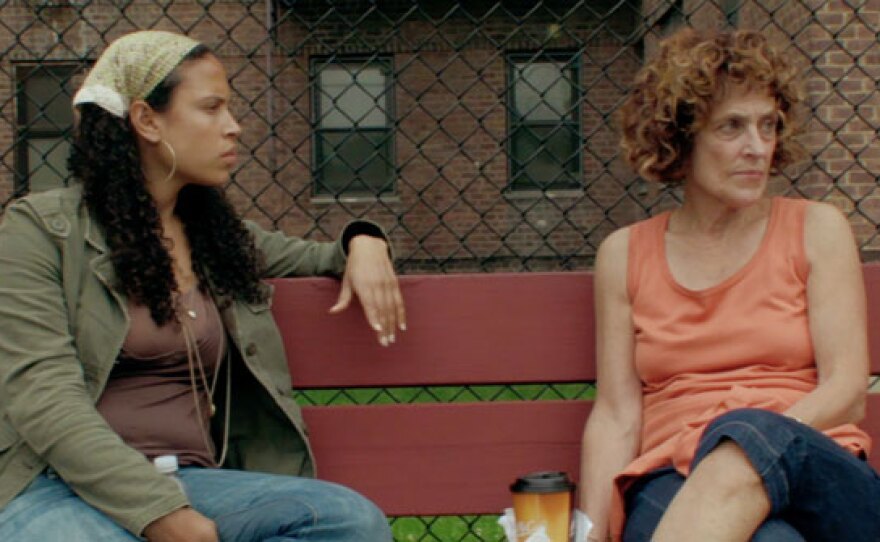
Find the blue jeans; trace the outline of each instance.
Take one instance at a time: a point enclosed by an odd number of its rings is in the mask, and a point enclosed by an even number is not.
[[[754,533],[752,542],[880,542],[880,476],[863,460],[852,455],[822,433],[782,415],[760,409],[738,409],[718,417],[705,429],[692,464],[693,468],[724,440],[732,440],[742,449],[762,479],[771,503],[771,511],[767,519]],[[626,493],[627,520],[623,537],[624,542],[648,542],[667,507],[686,479],[670,466],[649,473],[637,481]]]
[[[182,468],[179,474],[194,509],[215,521],[222,542],[390,542],[392,538],[388,522],[380,510],[368,500],[350,489],[331,483],[310,479],[231,470],[195,468]],[[41,474],[26,490],[0,511],[0,540],[8,542],[132,542],[140,539],[123,529],[107,516],[78,498],[62,480],[52,475]]]

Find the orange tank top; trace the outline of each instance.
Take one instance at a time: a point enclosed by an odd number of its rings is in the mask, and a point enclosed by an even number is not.
[[[686,476],[700,436],[707,424],[722,413],[735,408],[752,407],[782,412],[817,386],[817,374],[808,321],[806,287],[810,269],[804,246],[805,200],[773,198],[765,234],[754,256],[735,274],[715,286],[695,292],[678,284],[669,270],[665,250],[665,239],[670,213],[665,213],[630,226],[627,283],[635,335],[634,359],[643,390],[643,421],[639,456],[617,477],[611,521],[612,535],[619,540],[624,521],[622,492],[639,476],[669,464]],[[852,453],[868,452],[870,438],[854,425],[845,425],[825,432]]]

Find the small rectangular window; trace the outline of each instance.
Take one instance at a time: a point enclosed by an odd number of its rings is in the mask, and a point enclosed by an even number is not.
[[[366,60],[348,59],[315,59],[312,64],[314,129],[315,138],[314,164],[315,194],[320,195],[379,195],[393,192],[395,175],[393,156],[391,60],[387,58]]]
[[[15,191],[20,194],[64,186],[68,180],[67,159],[70,147],[69,135],[73,122],[72,95],[73,79],[80,71],[78,66],[45,64],[36,66],[15,66],[17,114]]]
[[[656,24],[659,30],[661,37],[666,37],[673,34],[685,24],[684,4],[683,0],[674,0],[666,9],[662,16],[658,20]],[[730,17],[730,5],[732,3],[728,0],[724,0],[725,5],[723,8],[727,17]]]
[[[741,0],[724,0],[722,6],[728,26],[735,28],[737,27],[739,20],[739,16]]]
[[[509,55],[509,139],[508,143],[511,177],[509,188],[513,190],[537,190],[576,189],[581,187],[581,150],[580,93],[578,57],[571,54],[546,53],[538,55]]]

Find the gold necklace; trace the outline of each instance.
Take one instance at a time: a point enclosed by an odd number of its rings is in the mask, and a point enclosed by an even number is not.
[[[198,395],[196,376],[196,368],[198,368],[198,375],[203,387],[207,394],[210,409],[209,413],[212,418],[216,412],[216,407],[214,403],[214,396],[220,372],[220,366],[223,360],[222,356],[214,369],[212,381],[209,386],[208,380],[195,333],[184,319],[179,319],[183,333],[187,348],[188,364],[190,371],[192,391],[197,399]],[[193,319],[196,318],[189,313],[196,313],[191,309],[185,313]],[[200,401],[196,400],[196,404],[197,410],[200,410]]]
[[[218,381],[221,364],[226,356],[221,356],[215,368],[212,384],[208,385],[205,369],[201,357],[194,331],[190,327],[187,321],[178,314],[177,319],[181,327],[186,346],[191,385],[196,411],[206,450],[210,453],[212,452],[211,440],[203,422],[201,403],[197,389],[196,376],[196,364],[198,367],[201,379],[209,400],[209,416],[213,417],[217,411],[214,402],[214,394]],[[227,452],[231,398],[231,359],[226,362],[227,370],[227,376],[223,440],[220,457],[217,463],[218,467],[223,464]],[[196,317],[195,310],[189,309],[183,312],[194,321]]]

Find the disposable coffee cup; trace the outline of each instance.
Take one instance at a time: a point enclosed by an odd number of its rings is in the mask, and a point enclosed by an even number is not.
[[[528,474],[519,478],[510,486],[516,523],[516,542],[526,542],[533,534],[542,533],[552,542],[569,542],[575,484],[569,480],[565,472],[547,471]]]

